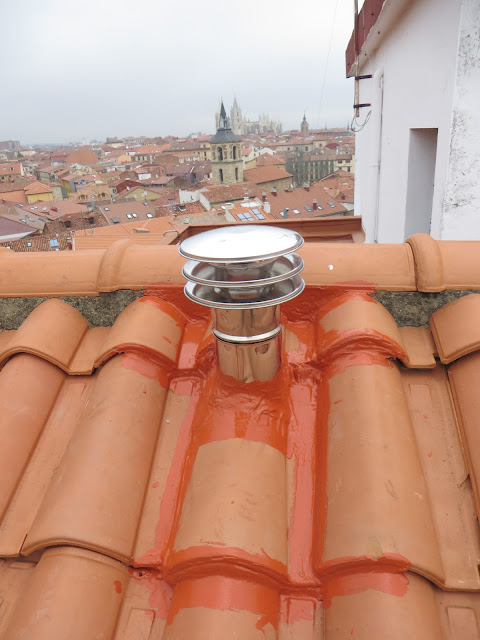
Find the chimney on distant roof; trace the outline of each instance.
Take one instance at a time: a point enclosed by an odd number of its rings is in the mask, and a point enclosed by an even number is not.
[[[266,202],[267,198],[267,195],[265,191],[263,191],[262,194],[262,201],[265,202]]]
[[[301,293],[304,287],[304,282],[299,274],[303,267],[303,260],[294,252],[303,245],[303,238],[297,233],[286,228],[252,225],[237,225],[224,228],[219,228],[190,237],[182,242],[179,249],[181,255],[189,259],[181,272],[188,281],[185,287],[185,294],[190,300],[211,308],[218,366],[223,373],[243,382],[272,380],[281,368],[282,346],[280,304],[292,299]]]
[[[310,188],[309,185],[308,181],[307,183],[306,181],[303,186],[304,186],[305,191],[307,191],[308,192]]]
[[[271,189],[271,193],[275,198],[277,195],[277,191],[276,187],[274,187]]]
[[[313,199],[313,210],[318,210],[318,206],[317,199]]]

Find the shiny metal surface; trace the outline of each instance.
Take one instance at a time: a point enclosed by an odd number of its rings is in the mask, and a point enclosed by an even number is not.
[[[239,288],[233,287],[229,288],[227,283],[222,287],[214,287],[189,281],[185,286],[185,294],[193,301],[205,306],[229,309],[242,309],[266,307],[283,303],[299,295],[303,290],[305,285],[301,276],[297,275],[285,280],[258,287],[243,287]]]
[[[303,259],[293,252],[303,245],[303,238],[291,230],[260,225],[238,225],[216,229],[194,236],[183,241],[179,248],[180,254],[189,259],[181,272],[188,281],[184,289],[186,296],[195,302],[212,308],[213,332],[215,338],[217,361],[222,372],[244,382],[271,380],[281,368],[282,346],[282,330],[280,304],[298,296],[304,289],[304,282],[299,274],[303,267]]]
[[[291,277],[299,273],[304,267],[303,261],[297,254],[293,253],[288,255],[281,256],[272,261],[264,262],[255,266],[250,263],[242,263],[229,265],[221,264],[213,264],[191,260],[187,262],[182,270],[182,275],[188,280],[212,286],[224,286],[228,281],[228,287],[257,286],[268,284]]]
[[[192,260],[217,264],[224,263],[252,262],[272,259],[295,251],[303,245],[303,238],[297,233],[289,229],[260,225],[236,225],[232,226],[214,229],[188,238],[181,243],[179,250],[181,255]]]
[[[232,309],[216,308],[212,308],[213,332],[216,337],[224,341],[242,343],[242,344],[260,342],[268,340],[281,331],[282,327],[281,322],[280,309],[279,305],[262,308]]]
[[[216,350],[217,362],[223,374],[229,375],[242,382],[247,383],[255,381],[265,381],[272,380],[279,371],[281,367],[282,341],[282,334],[280,331],[275,337],[268,341],[254,344],[237,344],[216,339]]]

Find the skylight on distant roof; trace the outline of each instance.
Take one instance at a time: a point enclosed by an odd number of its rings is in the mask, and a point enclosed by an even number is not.
[[[300,211],[297,209],[293,209],[293,213],[296,214],[300,214]]]
[[[242,221],[253,221],[254,219],[250,212],[245,212],[247,213],[241,213],[237,214],[238,219]]]
[[[110,210],[109,207],[105,207],[104,209],[105,211],[109,211]]]
[[[336,206],[335,203],[334,203],[330,201],[327,202],[327,203],[330,207],[334,208]]]
[[[127,216],[127,218],[131,219],[132,218],[132,214],[126,214]]]
[[[314,210],[310,207],[308,206],[305,206],[306,211],[308,212],[312,212]]]
[[[149,212],[147,212],[146,217],[149,218],[153,218],[153,214]]]
[[[251,210],[252,212],[258,220],[265,220],[266,218],[261,211],[257,208],[252,208]]]
[[[120,222],[118,218],[116,217],[112,217],[111,219],[114,224],[118,224]]]

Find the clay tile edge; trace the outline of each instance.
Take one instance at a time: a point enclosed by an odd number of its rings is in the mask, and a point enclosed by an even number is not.
[[[480,325],[478,321],[480,314],[480,294],[470,294],[447,304],[433,313],[430,318],[430,327],[442,363],[448,364],[461,357],[478,350],[480,346]]]
[[[441,251],[437,241],[429,235],[425,233],[419,233],[411,236],[406,242],[412,249],[415,265],[417,289],[424,292],[435,292],[442,291],[445,287],[443,263]]]

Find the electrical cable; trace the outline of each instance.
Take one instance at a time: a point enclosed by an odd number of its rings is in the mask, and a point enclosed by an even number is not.
[[[322,105],[328,67],[329,58],[333,37],[336,16],[338,4],[338,0],[336,0],[331,30],[330,37],[326,60],[321,93],[318,111],[317,116],[316,128],[318,129],[320,116],[320,112]]]
[[[353,116],[350,126],[351,131],[355,133],[362,131],[362,130],[366,125],[370,118],[372,111],[373,110],[370,110],[367,115],[363,123],[362,124],[358,124],[356,115]]]

